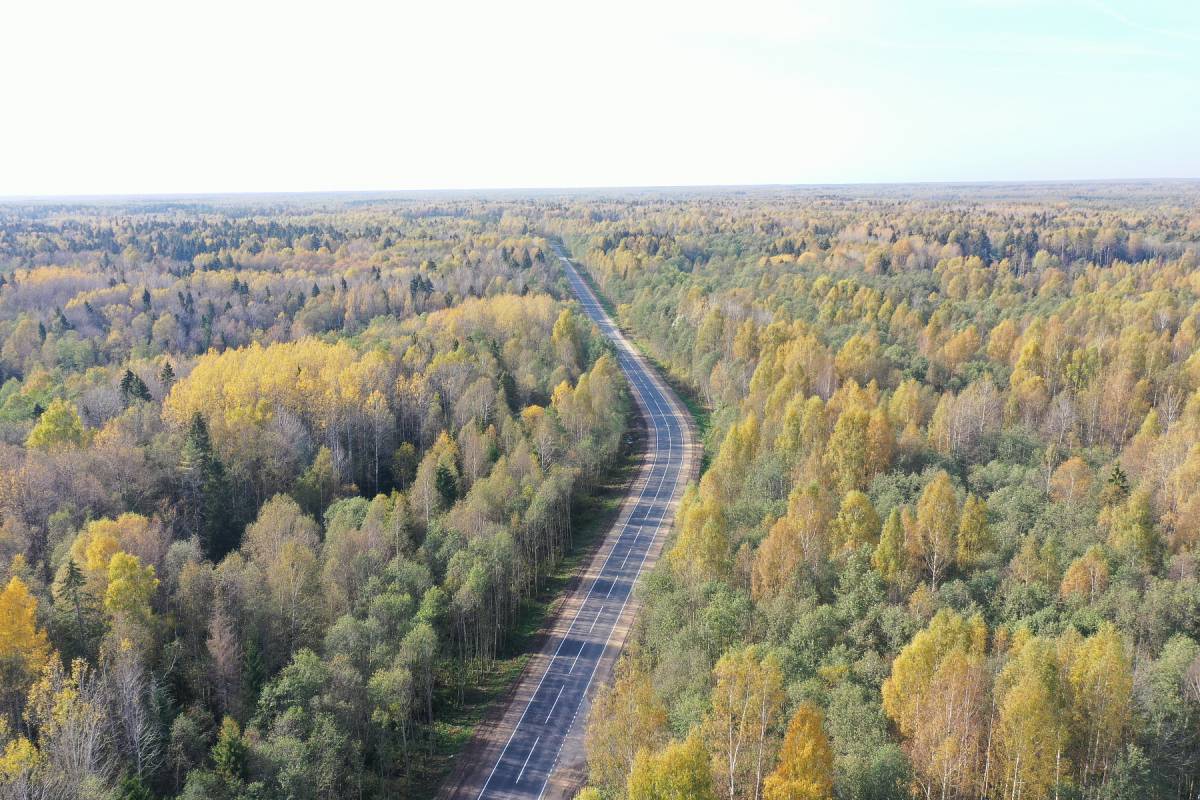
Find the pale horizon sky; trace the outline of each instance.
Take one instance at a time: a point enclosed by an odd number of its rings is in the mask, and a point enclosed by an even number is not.
[[[621,0],[586,5],[562,0],[421,3],[190,2],[40,2],[12,3],[0,36],[0,70],[5,86],[0,134],[0,196],[909,182],[1200,178],[1200,3],[1183,0],[998,0],[661,2]]]

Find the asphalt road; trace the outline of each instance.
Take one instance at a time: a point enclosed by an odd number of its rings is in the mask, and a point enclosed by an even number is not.
[[[647,424],[647,449],[642,474],[631,490],[637,497],[607,536],[611,547],[599,572],[579,589],[587,594],[570,612],[574,614],[567,630],[549,643],[553,654],[545,668],[523,678],[537,683],[531,691],[517,694],[528,699],[498,756],[481,765],[480,781],[470,781],[471,791],[481,786],[477,798],[542,798],[550,782],[566,740],[577,741],[586,723],[588,696],[602,662],[610,668],[615,651],[622,646],[633,588],[651,553],[655,554],[670,529],[674,506],[691,475],[692,431],[683,406],[619,331],[564,253],[556,249],[571,288],[585,312],[613,344],[635,400]]]

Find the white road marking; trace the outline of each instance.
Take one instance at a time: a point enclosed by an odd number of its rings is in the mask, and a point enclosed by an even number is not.
[[[581,643],[579,650],[576,655],[572,661],[571,666],[568,671],[568,675],[572,674],[576,664],[586,645],[586,643]],[[594,622],[593,625],[594,628]]]
[[[668,389],[638,354],[606,315],[590,288],[575,270],[569,259],[559,253],[559,258],[566,266],[567,277],[582,306],[600,319],[592,319],[613,341],[617,348],[618,361],[643,412],[653,425],[655,437],[652,465],[659,463],[664,455],[662,441],[665,429],[667,462],[657,481],[653,497],[646,503],[655,468],[650,467],[638,499],[621,525],[622,529],[574,616],[566,634],[560,642],[482,788],[478,798],[483,797],[542,687],[601,578],[605,576],[613,556],[630,529],[633,516],[640,512],[644,521],[636,526],[633,540],[621,565],[623,571],[630,554],[640,543],[640,535],[650,520],[650,511],[656,511],[656,522],[632,579],[635,584],[646,562],[656,534],[661,532],[666,522],[665,507],[660,507],[659,502],[672,461],[676,460],[667,502],[674,498],[683,466],[682,457],[686,451],[686,441],[675,442],[675,429],[683,412],[677,402],[673,402]],[[562,731],[558,745],[537,797],[543,796],[562,749],[586,700],[600,662],[607,651],[615,629],[633,593],[628,591],[609,631],[602,650],[596,655],[588,681],[566,728]],[[520,781],[541,738],[539,734],[516,779]],[[547,724],[565,689],[565,683],[560,689],[543,724]],[[590,636],[607,604],[602,603],[588,631]],[[574,657],[568,674],[572,673],[586,643],[584,643]],[[609,596],[621,576],[610,577]]]
[[[589,629],[588,634],[590,635],[596,624],[602,615],[606,605],[602,605],[596,615],[590,628]]]
[[[516,780],[518,784],[523,776],[523,775],[531,757],[536,750],[538,742],[540,741],[540,735],[534,739],[535,741],[528,755]]]
[[[553,704],[545,719],[543,724],[548,723],[559,701],[565,688],[565,684],[561,686]]]

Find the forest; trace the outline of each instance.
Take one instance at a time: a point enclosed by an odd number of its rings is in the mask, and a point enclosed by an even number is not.
[[[142,204],[89,207],[0,207],[0,786],[4,798],[326,798],[419,796],[447,743],[440,723],[488,673],[548,573],[572,546],[572,508],[621,452],[629,405],[624,380],[600,335],[564,299],[544,239],[498,218],[492,208],[446,208],[430,203],[367,209],[301,204],[277,207]]]
[[[708,470],[685,498],[668,552],[646,584],[638,627],[615,680],[594,702],[588,734],[591,798],[874,799],[1186,798],[1200,791],[1200,354],[1200,187],[1193,184],[893,188],[878,190],[785,190],[602,201],[551,213],[556,226],[642,345],[707,407]]]
[[[19,798],[314,798],[427,796],[433,754],[446,746],[441,722],[490,677],[546,577],[573,547],[572,512],[623,456],[631,403],[613,354],[569,299],[549,245],[561,240],[611,305],[621,326],[688,396],[704,437],[705,470],[684,497],[662,559],[641,581],[638,617],[612,682],[596,689],[586,730],[588,785],[578,797],[611,800],[1124,800],[1196,798],[1200,781],[1200,184],[1146,183],[655,190],[462,196],[0,204],[0,796]]]

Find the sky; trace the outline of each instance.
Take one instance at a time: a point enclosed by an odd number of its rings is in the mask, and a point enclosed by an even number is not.
[[[844,0],[838,2],[601,0],[336,2],[41,0],[7,3],[0,38],[0,196],[685,185],[1037,180],[1200,177],[1200,3],[1193,0]]]

